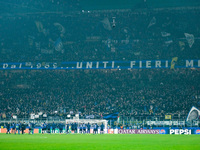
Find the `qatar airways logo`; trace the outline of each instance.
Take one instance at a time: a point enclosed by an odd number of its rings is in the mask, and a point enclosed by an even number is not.
[[[118,134],[159,134],[159,130],[155,129],[119,129],[118,132]]]

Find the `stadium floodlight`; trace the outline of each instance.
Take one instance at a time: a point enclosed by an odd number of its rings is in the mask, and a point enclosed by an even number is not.
[[[200,115],[200,110],[199,110],[195,107],[193,106],[189,112],[187,117],[186,121],[189,121],[198,120]]]

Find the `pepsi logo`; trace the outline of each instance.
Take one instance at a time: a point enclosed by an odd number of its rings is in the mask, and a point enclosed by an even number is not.
[[[196,134],[200,134],[200,129],[197,129],[196,132]]]
[[[161,128],[160,133],[165,133],[165,131],[166,130],[162,129]]]

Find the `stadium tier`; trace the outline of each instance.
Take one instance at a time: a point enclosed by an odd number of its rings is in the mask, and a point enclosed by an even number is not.
[[[126,0],[126,4],[116,3],[112,6],[100,8],[102,3],[109,5],[112,1],[101,1],[97,7],[93,7],[77,0],[67,2],[63,0],[48,0],[28,1],[19,0],[14,2],[10,0],[1,0],[0,5],[0,115],[1,121],[7,121],[11,119],[54,120],[73,119],[77,114],[80,119],[105,119],[109,120],[108,124],[113,127],[128,124],[132,126],[135,121],[140,121],[140,125],[151,125],[151,121],[168,121],[173,120],[185,121],[187,118],[198,127],[200,100],[200,53],[199,49],[200,45],[200,5],[198,1],[172,3],[172,0],[164,0],[162,4],[155,0],[151,3],[147,0],[142,1],[138,0],[134,1]],[[189,113],[194,106],[195,110]]]
[[[6,13],[5,7],[2,11],[0,18],[1,22],[0,35],[0,45],[1,53],[0,58],[1,62],[49,62],[88,61],[101,61],[116,60],[120,61],[125,60],[169,59],[176,57],[180,59],[199,59],[200,54],[199,49],[199,31],[199,24],[200,22],[198,18],[200,14],[200,8],[196,6],[191,7],[183,7],[155,9],[149,9],[133,10],[127,9],[111,10],[75,11],[65,12],[61,11],[57,12],[48,11],[27,13],[26,11],[22,13]],[[7,4],[2,3],[2,6]],[[32,7],[27,4],[27,7]]]
[[[173,115],[177,119],[185,119],[189,111],[192,106],[200,107],[199,98],[199,83],[200,69],[194,69],[137,69],[129,70],[125,69],[119,70],[111,70],[105,69],[107,70],[5,70],[0,72],[0,76],[1,83],[0,85],[1,91],[0,91],[2,103],[0,107],[1,113],[1,118],[11,118],[14,114],[19,118],[29,118],[31,113],[37,114],[41,112],[46,114],[48,117],[52,116],[67,117],[68,114],[80,114],[80,118],[85,118],[93,114],[95,118],[102,118],[108,114],[119,113],[120,116],[124,116],[134,117],[139,116],[143,117],[154,116],[163,117],[167,114]]]

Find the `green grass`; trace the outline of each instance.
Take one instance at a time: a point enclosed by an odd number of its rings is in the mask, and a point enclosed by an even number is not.
[[[57,134],[53,135],[44,134],[44,135],[40,134],[28,135],[12,135],[0,134],[0,150],[19,149],[29,149],[27,150],[36,149],[42,150],[51,149],[63,149],[68,150],[73,149],[78,149],[82,150],[84,149],[91,150],[95,149],[100,150],[108,149],[119,150],[128,150],[139,149],[139,150],[143,149],[147,150],[151,149],[155,150],[156,149],[160,150],[161,149],[178,149],[182,150],[186,149],[191,150],[196,150],[200,149],[200,135],[140,135],[132,135],[126,134],[123,135],[119,134],[113,135],[109,134],[99,135],[64,135],[66,134],[61,135]]]

